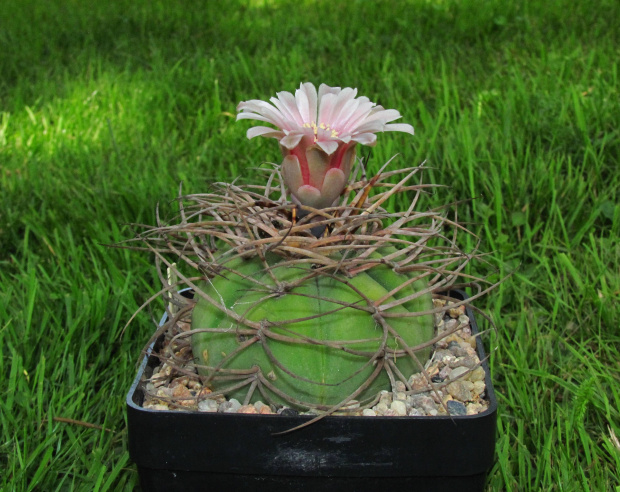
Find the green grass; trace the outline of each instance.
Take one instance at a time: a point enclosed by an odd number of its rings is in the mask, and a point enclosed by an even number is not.
[[[278,159],[275,141],[244,139],[248,123],[234,121],[236,103],[244,99],[270,97],[278,90],[293,90],[303,81],[353,87],[388,108],[397,108],[416,129],[415,139],[399,134],[382,135],[371,159],[375,169],[397,151],[402,166],[428,159],[431,180],[453,188],[430,198],[428,207],[457,198],[477,198],[459,211],[503,265],[498,275],[517,271],[478,306],[490,311],[499,325],[491,364],[500,404],[497,461],[489,476],[489,490],[620,490],[620,454],[609,433],[620,436],[620,205],[619,201],[620,105],[618,72],[620,3],[613,1],[446,0],[313,2],[227,1],[224,8],[206,2],[123,0],[108,2],[6,1],[0,33],[0,467],[1,490],[132,490],[138,476],[128,457],[124,402],[142,346],[154,328],[148,314],[135,321],[122,339],[119,332],[133,311],[156,290],[157,278],[147,255],[103,246],[133,236],[129,223],[154,223],[156,202],[166,211],[182,180],[187,192],[203,192],[212,180],[230,180],[250,167]],[[104,426],[100,430],[57,421],[55,416]]]

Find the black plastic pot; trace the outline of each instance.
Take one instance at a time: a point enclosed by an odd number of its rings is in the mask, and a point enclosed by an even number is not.
[[[486,393],[490,403],[488,410],[481,414],[469,416],[405,417],[327,417],[302,429],[282,435],[273,435],[297,426],[311,418],[306,416],[252,415],[150,410],[140,407],[145,393],[140,383],[144,372],[148,377],[158,362],[155,357],[147,355],[127,396],[130,457],[137,464],[143,491],[271,491],[353,491],[406,490],[461,492],[483,490],[486,474],[494,459],[497,404],[487,364],[483,363],[486,374]],[[477,326],[472,311],[467,309],[472,331],[477,333]],[[481,361],[486,356],[479,337],[477,349]],[[452,296],[467,296],[460,291]]]

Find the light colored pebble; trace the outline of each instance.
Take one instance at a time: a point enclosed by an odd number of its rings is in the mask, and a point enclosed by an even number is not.
[[[469,391],[473,391],[474,387],[474,383],[470,381],[466,380],[462,380],[464,381],[461,381],[464,388],[468,389]]]
[[[475,359],[469,356],[465,356],[459,358],[449,365],[453,368],[462,367],[469,369],[470,369],[474,368],[478,363],[477,358]]]
[[[254,405],[248,404],[250,405],[242,405],[242,406],[238,408],[236,413],[241,414],[257,414],[259,413],[257,409],[256,409]]]
[[[396,381],[394,385],[393,392],[397,393],[406,391],[406,386],[404,382],[399,380],[397,381]]]
[[[381,391],[379,403],[385,403],[388,407],[392,400],[392,393],[385,391]]]
[[[485,373],[484,368],[480,366],[478,367],[472,371],[468,378],[469,380],[474,382],[477,381],[484,381],[485,377]]]
[[[481,404],[477,403],[470,403],[466,406],[467,410],[467,415],[475,415],[479,413],[484,410],[484,408]]]
[[[183,376],[183,377],[176,378],[171,381],[170,386],[170,387],[174,388],[180,385],[183,386],[187,387],[189,382],[189,378],[187,376]]]
[[[438,375],[441,379],[445,379],[449,377],[452,371],[452,368],[449,366],[447,365],[443,368],[442,368]]]
[[[176,398],[186,398],[191,396],[190,390],[185,386],[179,385],[175,386],[173,386],[172,396]]]
[[[466,306],[462,305],[455,308],[450,308],[448,311],[449,316],[452,318],[459,318],[459,316],[464,315],[465,311],[465,307]]]
[[[472,394],[470,390],[466,387],[463,381],[455,381],[447,386],[448,392],[457,400],[464,402],[472,400]]]
[[[473,388],[472,390],[475,395],[478,396],[482,395],[485,391],[486,389],[486,385],[484,381],[475,381],[473,384]]]
[[[405,392],[396,392],[395,394],[394,392],[393,399],[395,401],[405,401],[407,398],[407,396]]]
[[[444,322],[444,330],[447,332],[452,332],[458,325],[459,323],[456,319],[452,319],[452,318]]]
[[[148,408],[149,409],[162,411],[163,410],[169,410],[169,409],[168,405],[161,403],[154,403],[152,404],[146,404],[144,408]]]
[[[157,390],[156,395],[158,397],[167,398],[172,396],[172,389],[167,387],[161,387]]]
[[[428,383],[426,377],[422,374],[416,374],[410,378],[409,383],[413,390],[419,390],[426,389],[428,385]]]
[[[195,380],[190,380],[187,385],[188,387],[189,388],[196,391],[202,390],[202,385],[199,381]]]
[[[198,402],[198,410],[202,412],[209,412],[213,413],[218,411],[218,403],[215,401],[210,399],[206,399]]]
[[[185,386],[177,385],[179,386],[174,387],[172,396],[177,399],[175,402],[182,406],[194,406],[196,402],[195,398],[194,398],[189,389]]]
[[[453,369],[450,374],[450,378],[451,380],[455,380],[467,373],[469,369],[466,367],[461,366]]]
[[[405,402],[401,400],[396,400],[394,401],[393,401],[390,407],[391,410],[395,411],[398,415],[403,416],[407,415],[407,410]]]
[[[365,416],[376,416],[377,414],[373,409],[367,408],[362,411],[362,415]]]
[[[430,410],[435,409],[437,405],[433,398],[433,397],[423,394],[418,395],[412,395],[409,401],[411,408],[417,408],[423,410],[427,415]]]
[[[240,402],[237,400],[233,398],[220,404],[218,410],[219,412],[226,413],[236,413],[237,411],[241,406]]]
[[[381,402],[374,407],[373,407],[376,412],[383,415],[388,409],[389,408],[387,403],[383,402]]]
[[[435,352],[434,357],[433,357],[435,361],[442,362],[447,358],[453,358],[453,354],[449,350],[445,349],[440,349]]]

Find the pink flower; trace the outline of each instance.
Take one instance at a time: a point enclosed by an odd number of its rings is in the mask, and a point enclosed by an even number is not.
[[[393,109],[387,110],[364,97],[356,97],[358,89],[333,87],[321,83],[318,92],[312,83],[302,83],[294,95],[288,92],[280,92],[268,102],[259,100],[244,101],[239,104],[237,119],[254,119],[275,125],[278,129],[262,126],[251,127],[246,134],[249,139],[258,136],[272,137],[278,139],[284,157],[280,171],[294,201],[317,208],[330,207],[346,186],[355,157],[357,144],[374,146],[376,142],[376,132],[391,131],[400,131],[413,134],[413,127],[408,124],[387,124],[401,117],[400,113]]]

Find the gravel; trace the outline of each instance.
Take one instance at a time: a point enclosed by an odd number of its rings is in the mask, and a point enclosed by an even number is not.
[[[435,344],[433,355],[425,366],[425,373],[412,374],[407,382],[395,381],[392,391],[383,390],[375,404],[369,407],[360,407],[359,402],[351,401],[345,414],[369,417],[382,416],[402,416],[473,415],[486,411],[489,405],[486,395],[485,372],[476,352],[476,338],[472,336],[464,306],[450,307],[452,303],[441,300],[434,300],[435,307],[443,307],[445,312],[435,314],[435,324],[438,333],[447,335]],[[213,395],[209,387],[203,387],[193,365],[193,355],[188,341],[175,347],[175,366],[164,363],[154,368],[152,376],[144,381],[145,398],[142,407],[154,410],[197,411],[204,412],[295,415],[300,414],[295,409],[270,405],[260,401],[253,403],[242,403],[235,399],[227,400],[223,395]],[[189,323],[180,321],[175,328],[177,333],[189,331]],[[317,412],[306,412],[313,415]]]

